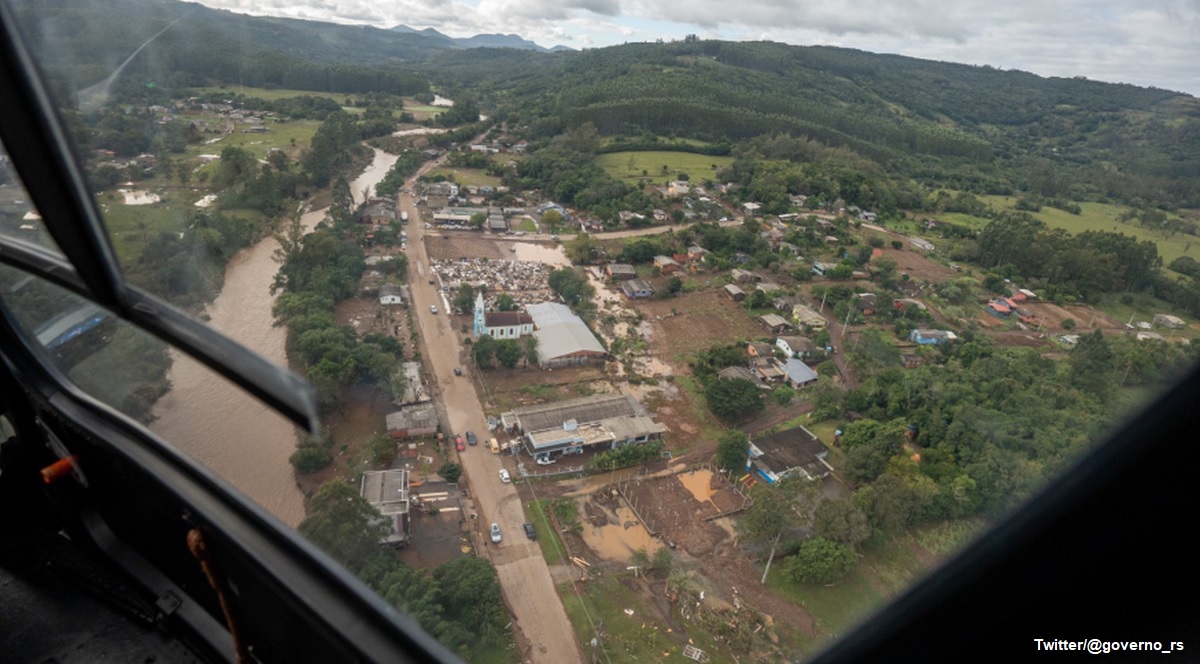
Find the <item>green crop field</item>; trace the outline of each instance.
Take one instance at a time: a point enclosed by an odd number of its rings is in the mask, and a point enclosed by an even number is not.
[[[1182,255],[1200,256],[1200,239],[1188,235],[1159,233],[1134,224],[1117,220],[1119,215],[1128,208],[1110,204],[1086,202],[1080,204],[1082,212],[1079,216],[1055,208],[1045,207],[1032,215],[1053,228],[1062,228],[1073,234],[1089,230],[1118,232],[1155,243],[1165,266]],[[1017,199],[1013,197],[989,195],[977,197],[997,210],[1006,210],[1015,206]]]
[[[614,178],[621,180],[634,180],[645,179],[657,183],[664,183],[677,178],[679,173],[687,173],[690,179],[698,183],[703,180],[714,178],[718,170],[733,164],[734,158],[727,156],[714,156],[672,151],[651,151],[647,152],[618,152],[601,155],[596,158],[596,163]]]
[[[340,104],[353,95],[345,94],[288,89],[271,89],[241,86],[230,86],[218,87],[211,86],[195,89],[198,94],[240,95],[271,101],[287,98],[301,96],[322,97],[330,99]]]
[[[433,177],[440,175],[447,177],[453,176],[454,181],[460,185],[483,186],[489,186],[496,187],[501,185],[501,178],[489,175],[480,169],[458,168],[440,168],[430,172],[428,176]]]

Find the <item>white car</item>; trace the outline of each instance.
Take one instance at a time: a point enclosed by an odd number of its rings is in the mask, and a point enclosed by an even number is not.
[[[502,483],[511,483],[511,478],[509,472],[505,469],[501,469],[499,472],[500,479]]]
[[[501,542],[502,538],[501,532],[498,523],[491,523],[491,538],[492,542],[497,544]]]
[[[436,314],[438,313],[438,309],[436,305],[431,305],[430,309],[432,314]]]

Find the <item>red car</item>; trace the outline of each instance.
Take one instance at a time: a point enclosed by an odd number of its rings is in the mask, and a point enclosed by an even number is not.
[[[465,447],[463,439],[461,435],[457,435],[455,439],[456,447],[459,452],[464,451]]]

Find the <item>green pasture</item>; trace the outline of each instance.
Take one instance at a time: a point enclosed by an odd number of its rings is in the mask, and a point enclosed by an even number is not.
[[[704,155],[687,152],[666,151],[630,152],[617,152],[599,155],[595,163],[611,176],[620,180],[634,180],[645,179],[657,183],[664,183],[678,178],[679,173],[686,173],[691,181],[698,183],[705,179],[713,179],[718,170],[731,165],[734,161],[733,157]]]

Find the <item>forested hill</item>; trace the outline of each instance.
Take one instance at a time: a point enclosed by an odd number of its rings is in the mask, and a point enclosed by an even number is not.
[[[644,132],[734,142],[753,136],[781,133],[806,136],[831,146],[846,147],[867,158],[918,175],[929,170],[936,181],[952,175],[966,188],[989,190],[1016,185],[1015,176],[1039,181],[1040,195],[1079,197],[1078,186],[1091,186],[1088,196],[1200,202],[1200,99],[1168,91],[1079,79],[1047,78],[1023,72],[923,60],[831,47],[802,47],[771,43],[695,41],[664,44],[632,44],[552,57],[526,54],[504,58],[492,51],[445,54],[427,64],[430,77],[445,84],[491,87],[494,99],[530,127],[534,137],[590,121],[603,133],[636,136]]]
[[[318,91],[349,92],[375,91],[408,94],[429,89],[425,79],[412,73],[410,62],[423,59],[449,48],[445,42],[419,34],[300,20],[247,16],[174,0],[11,0],[36,51],[56,56],[41,63],[51,74],[79,90],[106,78],[140,45],[162,30],[162,34],[131,62],[127,71],[171,87],[205,84],[205,80]],[[37,45],[43,39],[51,48]]]

